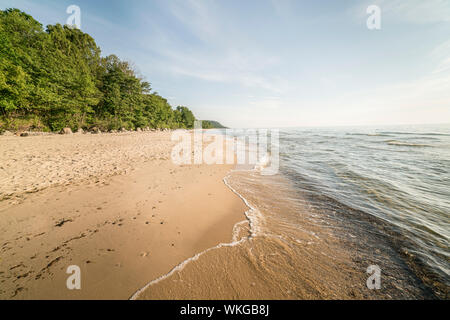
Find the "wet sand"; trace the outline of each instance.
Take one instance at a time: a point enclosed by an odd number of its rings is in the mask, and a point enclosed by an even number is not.
[[[170,133],[145,133],[28,137],[0,137],[0,177],[3,200],[0,205],[0,299],[127,299],[150,281],[167,273],[179,263],[200,252],[223,242],[231,242],[234,224],[245,219],[244,212],[248,207],[224,184],[223,179],[233,167],[224,165],[175,166],[169,158],[171,148]],[[73,264],[81,268],[81,290],[68,290],[66,269]]]

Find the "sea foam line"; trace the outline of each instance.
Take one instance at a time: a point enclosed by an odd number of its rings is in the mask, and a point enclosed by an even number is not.
[[[228,174],[223,180],[224,184],[234,193],[240,198],[242,199],[245,205],[250,209],[244,212],[250,227],[250,237],[245,237],[238,241],[235,240],[236,236],[235,232],[238,225],[239,225],[246,221],[241,221],[235,224],[233,228],[233,238],[231,243],[221,243],[216,246],[207,249],[185,260],[175,267],[168,273],[157,278],[153,280],[137,291],[131,296],[130,300],[134,300],[138,299],[141,294],[146,290],[153,285],[158,283],[168,278],[178,271],[182,271],[188,263],[198,260],[202,255],[211,251],[225,247],[233,247],[245,242],[256,235],[257,231],[255,228],[257,228],[252,220],[250,213],[258,211],[251,204],[228,183],[227,178],[229,178],[231,174]]]

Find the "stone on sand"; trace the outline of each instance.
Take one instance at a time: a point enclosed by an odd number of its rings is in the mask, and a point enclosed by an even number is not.
[[[60,132],[60,134],[64,135],[68,135],[73,134],[72,130],[70,129],[72,128],[63,128]]]
[[[2,135],[5,136],[13,136],[15,135],[11,132],[7,130],[3,132]]]
[[[96,127],[95,127],[91,129],[91,133],[94,134],[100,134],[102,133],[100,129]]]

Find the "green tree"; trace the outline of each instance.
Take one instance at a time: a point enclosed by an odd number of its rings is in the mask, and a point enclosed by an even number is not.
[[[192,128],[195,120],[193,113],[186,107],[181,106],[174,110],[167,100],[151,90],[150,84],[137,76],[131,64],[113,55],[101,58],[101,51],[92,37],[82,31],[58,24],[47,26],[45,30],[41,24],[25,13],[15,9],[0,10],[0,121],[11,123],[17,120],[42,123],[48,129],[57,131],[64,127],[81,128],[99,127],[104,130],[125,127],[129,129],[140,127],[167,128]]]
[[[186,107],[182,106],[178,106],[180,107],[177,107],[177,110],[180,114],[181,118],[179,123],[180,123],[186,128],[192,128],[194,127],[195,117],[191,110]]]

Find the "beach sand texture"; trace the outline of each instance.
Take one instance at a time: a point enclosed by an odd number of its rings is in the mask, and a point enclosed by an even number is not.
[[[3,200],[0,205],[0,299],[128,299],[137,290],[152,280],[170,271],[174,266],[199,252],[223,242],[230,242],[234,224],[245,219],[243,213],[247,208],[240,198],[227,188],[222,179],[232,167],[224,165],[175,166],[169,158],[172,145],[170,132],[144,133],[121,134],[20,137],[0,137],[0,189]],[[82,279],[81,290],[68,290],[66,269],[72,265],[80,266]]]

